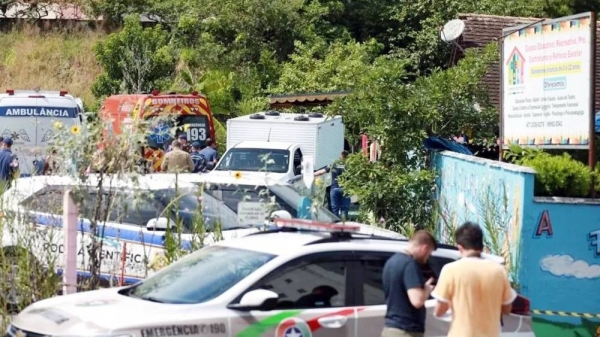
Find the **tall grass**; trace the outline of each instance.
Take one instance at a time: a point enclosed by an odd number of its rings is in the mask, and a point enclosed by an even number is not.
[[[450,244],[455,244],[454,232],[465,221],[477,221],[484,231],[484,243],[486,252],[503,257],[506,268],[513,282],[513,287],[518,288],[516,283],[520,259],[520,205],[519,200],[515,198],[511,206],[506,183],[494,184],[497,188],[490,186],[481,186],[470,201],[461,204],[455,200],[450,201],[442,197],[438,201],[436,215],[438,227],[436,232],[441,241]]]
[[[121,259],[122,252],[131,253],[131,243],[119,236],[106,238],[107,222],[117,222],[125,215],[138,212],[138,209],[128,209],[122,205],[131,204],[132,200],[125,200],[126,194],[116,195],[117,181],[129,181],[134,206],[137,200],[152,198],[151,192],[139,184],[139,174],[136,168],[142,158],[136,144],[143,144],[147,134],[132,131],[112,137],[101,152],[95,148],[106,125],[98,123],[86,125],[78,131],[59,124],[55,124],[56,132],[55,145],[59,167],[57,174],[76,182],[76,186],[66,187],[55,185],[52,189],[40,186],[47,197],[42,199],[38,196],[30,197],[32,192],[22,180],[12,181],[12,189],[0,192],[0,238],[3,244],[0,250],[0,297],[0,314],[4,319],[1,329],[5,329],[11,313],[18,312],[33,302],[59,294],[63,284],[58,272],[62,265],[63,251],[58,248],[64,241],[62,235],[63,193],[70,189],[80,215],[77,225],[78,232],[78,270],[87,272],[92,276],[78,279],[77,286],[79,291],[91,290],[119,284],[122,268],[127,262]],[[135,266],[142,268],[138,277],[146,277],[186,254],[203,246],[209,234],[211,242],[222,240],[221,226],[217,224],[208,234],[205,227],[201,206],[196,212],[191,230],[191,241],[182,239],[183,226],[180,218],[175,220],[175,224],[165,232],[156,232],[158,236],[165,236],[164,247],[152,247],[142,241],[144,260]],[[91,165],[101,170],[93,174],[95,180],[83,172]],[[43,223],[35,216],[34,212],[45,215]],[[178,193],[170,203],[177,207]],[[140,224],[140,236],[145,224]],[[83,235],[86,225],[89,229]]]
[[[58,32],[40,32],[37,28],[29,27],[0,35],[0,90],[11,89],[32,89],[39,86],[43,90],[68,90],[71,94],[82,98],[87,107],[91,107],[97,104],[96,100],[91,91],[91,85],[102,70],[96,61],[93,49],[94,44],[105,36],[103,33],[90,31]]]

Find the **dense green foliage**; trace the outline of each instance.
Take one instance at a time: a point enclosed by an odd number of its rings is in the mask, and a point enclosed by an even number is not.
[[[105,71],[96,81],[92,89],[95,95],[101,96],[119,92],[128,92],[132,93],[143,92],[149,92],[154,89],[158,89],[165,86],[165,81],[168,81],[175,71],[175,59],[171,49],[167,44],[167,34],[160,25],[153,28],[143,29],[137,17],[133,16],[128,16],[125,21],[124,29],[117,34],[112,34],[104,41],[97,44],[95,50],[97,58]]]
[[[351,158],[343,183],[347,190],[360,198],[362,210],[377,220],[383,217],[388,227],[401,228],[410,223],[422,226],[431,218],[434,177],[427,167],[422,142],[429,135],[448,137],[473,129],[476,141],[485,145],[495,141],[498,112],[489,105],[481,79],[490,63],[498,59],[497,45],[492,44],[487,49],[468,53],[458,65],[448,68],[452,46],[439,41],[439,27],[461,13],[546,17],[596,9],[596,1],[515,0],[508,3],[496,1],[420,0],[193,0],[83,0],[93,13],[104,16],[112,23],[119,24],[123,14],[137,12],[161,18],[161,26],[144,29],[131,17],[124,22],[124,29],[97,46],[96,52],[105,72],[93,86],[98,96],[125,91],[130,92],[155,88],[183,91],[199,90],[208,96],[218,121],[219,140],[224,136],[223,122],[228,118],[266,108],[266,96],[277,93],[351,90],[350,95],[327,107],[325,112],[344,116],[349,144],[357,144],[360,135],[365,133],[385,146],[380,160],[372,164],[358,154]],[[582,192],[576,188],[572,193]]]
[[[573,158],[568,153],[563,153],[559,155],[553,155],[538,149],[526,148],[522,148],[518,146],[511,146],[510,150],[505,153],[505,158],[510,161],[516,164],[533,168],[536,172],[534,194],[538,196],[580,197],[588,197],[591,190],[592,179],[597,179],[598,171],[591,171],[589,167],[580,161]]]

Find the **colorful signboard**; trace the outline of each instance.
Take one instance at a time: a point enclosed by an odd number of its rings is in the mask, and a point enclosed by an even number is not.
[[[592,54],[594,23],[591,19],[591,12],[580,15],[562,18],[532,25],[513,27],[505,29],[502,50],[502,137],[505,146],[516,144],[521,146],[589,148],[590,127],[592,109],[591,76],[593,67]]]

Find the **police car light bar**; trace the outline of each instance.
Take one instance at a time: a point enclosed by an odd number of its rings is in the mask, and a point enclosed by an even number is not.
[[[7,89],[6,92],[8,95],[14,95],[15,93],[14,89]]]
[[[279,227],[284,227],[316,231],[329,232],[356,232],[360,230],[360,226],[323,222],[311,220],[297,219],[290,219],[278,218],[274,220],[274,224]]]
[[[60,96],[64,96],[68,94],[68,91],[64,90],[61,90],[59,93]]]

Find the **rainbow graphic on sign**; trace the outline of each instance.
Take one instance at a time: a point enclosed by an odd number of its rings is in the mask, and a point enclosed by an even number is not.
[[[295,317],[291,317],[282,321],[277,327],[276,330],[275,337],[312,337],[312,333],[310,328],[308,324],[304,321],[300,319]]]
[[[527,38],[532,36],[549,35],[568,31],[572,31],[588,29],[590,28],[590,17],[584,17],[582,18],[574,19],[557,22],[536,25],[536,26],[524,28],[519,30],[515,30],[506,37],[507,40],[515,40]]]
[[[508,85],[519,85],[524,83],[524,66],[525,60],[519,49],[515,47],[512,51],[509,57],[507,62],[508,70]]]

